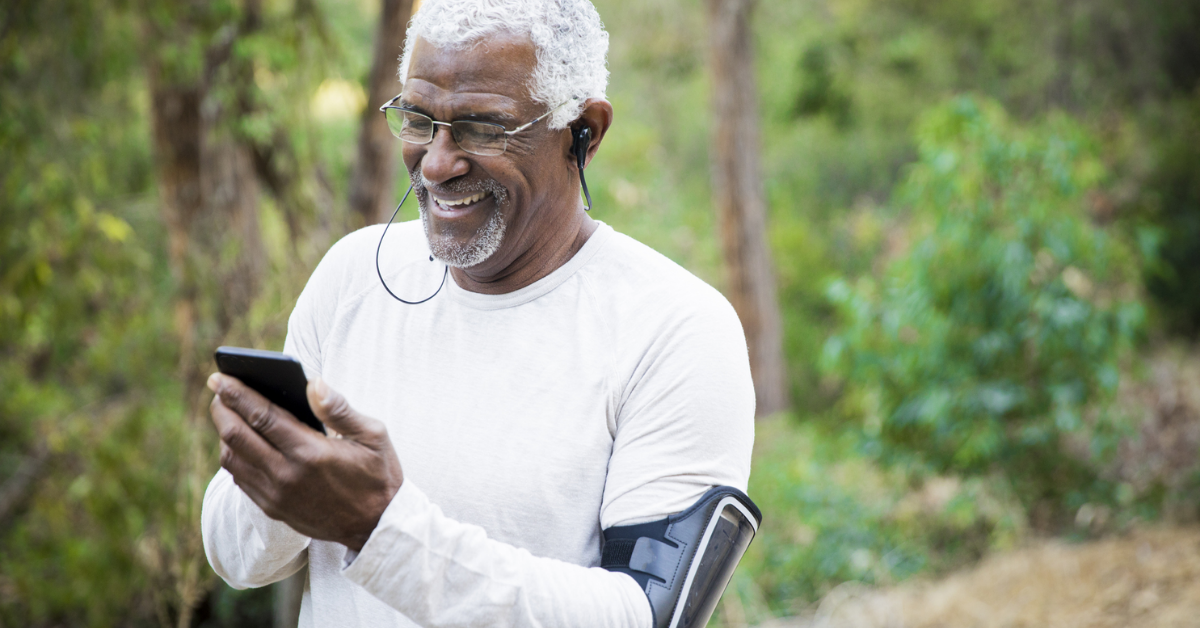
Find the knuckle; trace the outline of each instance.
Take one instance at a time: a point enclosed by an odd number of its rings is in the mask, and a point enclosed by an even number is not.
[[[277,499],[280,493],[286,492],[287,490],[300,484],[301,480],[301,472],[293,465],[285,465],[275,471],[275,482],[273,483],[272,498]]]
[[[326,459],[324,448],[310,444],[305,444],[300,446],[296,450],[296,456],[304,465],[319,465],[324,463]]]
[[[272,419],[272,414],[269,406],[261,404],[254,404],[253,407],[249,408],[245,417],[248,424],[257,431],[262,431],[271,425]]]
[[[242,431],[235,426],[229,426],[222,429],[219,434],[221,440],[225,442],[227,446],[226,449],[231,451],[245,444],[245,436]]]
[[[236,407],[240,406],[244,399],[243,389],[240,385],[232,384],[222,388],[218,396],[228,405],[232,407]]]

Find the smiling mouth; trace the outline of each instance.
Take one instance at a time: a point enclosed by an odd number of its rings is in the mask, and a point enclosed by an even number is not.
[[[458,213],[466,211],[483,201],[486,197],[491,196],[490,192],[484,191],[462,199],[456,200],[448,200],[439,198],[430,194],[431,198],[437,208],[444,212],[451,213]]]

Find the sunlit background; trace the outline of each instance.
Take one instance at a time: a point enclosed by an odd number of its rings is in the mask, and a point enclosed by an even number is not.
[[[750,494],[765,512],[765,524],[727,591],[713,625],[942,626],[1187,626],[1200,617],[1200,43],[1200,3],[1193,0],[778,0],[758,3],[752,15],[762,170],[792,410],[759,420]],[[199,544],[199,500],[218,463],[202,383],[219,343],[280,350],[291,305],[329,244],[366,221],[348,202],[363,112],[380,106],[367,95],[381,0],[9,0],[0,7],[0,626],[259,626],[271,624],[281,603],[271,589],[235,592],[215,578]],[[719,288],[728,287],[712,194],[710,24],[701,0],[596,0],[611,37],[609,94],[616,121],[587,174],[597,218],[652,246]],[[170,208],[197,194],[211,211],[183,216]],[[202,133],[189,135],[185,113],[199,111]],[[207,173],[185,186],[189,158]],[[393,180],[407,179],[397,158]]]

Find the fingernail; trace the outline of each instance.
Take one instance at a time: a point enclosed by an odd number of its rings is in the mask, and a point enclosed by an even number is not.
[[[220,380],[220,373],[214,373],[210,375],[207,381],[207,386],[212,392],[217,392]]]

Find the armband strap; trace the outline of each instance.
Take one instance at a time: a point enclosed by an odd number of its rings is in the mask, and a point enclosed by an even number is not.
[[[711,489],[686,510],[663,519],[640,524],[612,527],[603,531],[601,568],[629,574],[647,594],[653,614],[655,628],[702,628],[711,616],[733,572],[761,523],[762,513],[745,494],[733,487],[723,486]]]

